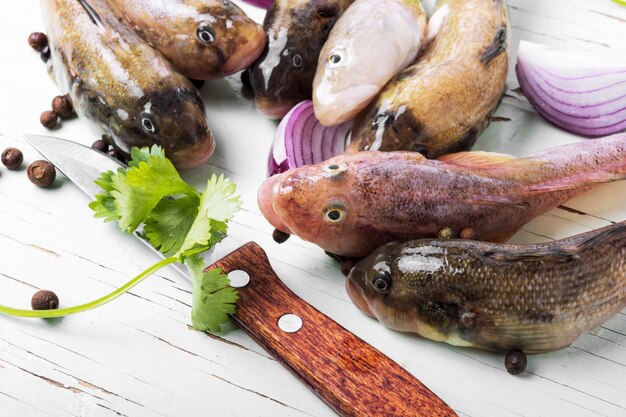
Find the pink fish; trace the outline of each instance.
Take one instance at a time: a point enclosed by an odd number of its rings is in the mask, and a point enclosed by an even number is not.
[[[457,232],[468,227],[476,232],[480,241],[505,242],[525,224],[535,217],[552,209],[598,184],[626,178],[626,133],[554,148],[521,158],[488,152],[465,152],[447,155],[437,160],[428,160],[418,153],[406,152],[363,152],[338,156],[321,164],[294,169],[267,179],[260,189],[258,199],[260,209],[268,221],[280,231],[297,235],[336,255],[355,257],[365,256],[384,243],[435,236],[442,228],[449,227]]]

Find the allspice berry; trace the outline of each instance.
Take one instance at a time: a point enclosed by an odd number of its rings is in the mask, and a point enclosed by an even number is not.
[[[29,165],[27,169],[27,174],[30,181],[34,184],[40,187],[49,187],[54,182],[56,175],[56,171],[54,166],[50,162],[43,160],[37,160]]]
[[[460,239],[473,240],[477,240],[478,236],[477,232],[472,228],[464,228],[466,229],[462,229],[459,235]]]
[[[513,349],[508,352],[505,358],[505,366],[508,372],[513,375],[517,375],[522,373],[525,371],[527,364],[527,359],[526,355],[522,350],[518,349]]]
[[[56,115],[62,119],[66,119],[72,117],[74,113],[72,105],[66,96],[56,96],[52,101],[52,110]]]
[[[106,153],[109,149],[109,144],[104,140],[100,139],[95,141],[94,141],[90,148],[92,148],[104,153]]]
[[[31,300],[31,306],[33,310],[53,310],[58,308],[59,304],[59,299],[57,295],[53,292],[48,290],[38,290],[33,296]]]
[[[114,149],[109,149],[111,150],[106,151],[106,154],[112,158],[116,159],[121,162],[124,162],[124,158],[123,156],[118,150]]]
[[[23,161],[23,154],[19,149],[15,148],[8,148],[3,151],[1,156],[1,160],[4,165],[10,170],[14,170],[18,169],[21,165]]]
[[[40,121],[43,126],[49,129],[50,129],[56,126],[58,117],[56,113],[52,111],[45,111],[41,114],[40,119]]]
[[[456,234],[454,230],[452,228],[448,227],[443,227],[438,233],[438,237],[441,239],[449,239],[456,238]]]
[[[274,229],[272,236],[275,242],[279,244],[281,244],[285,242],[289,239],[290,235],[290,234],[281,231],[277,229]]]
[[[48,38],[44,33],[40,32],[34,32],[29,35],[28,40],[29,45],[37,52],[41,52],[44,48],[48,46]]]

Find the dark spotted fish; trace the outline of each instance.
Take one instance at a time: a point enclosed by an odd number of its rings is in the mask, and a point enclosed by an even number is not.
[[[522,158],[486,152],[464,152],[446,155],[438,160],[431,160],[416,152],[362,152],[337,156],[321,164],[296,168],[267,179],[259,191],[259,206],[266,219],[280,231],[297,235],[337,255],[352,257],[366,256],[384,243],[436,236],[442,228],[449,227],[457,232],[467,228],[474,229],[482,241],[504,242],[529,221],[600,183],[626,178],[626,133],[545,150]]]
[[[434,13],[429,22],[428,38],[432,40],[416,64],[399,73],[383,90],[379,96],[357,118],[348,152],[367,150],[393,151],[404,150],[418,151],[430,158],[471,148],[480,134],[489,124],[491,115],[498,103],[504,90],[508,67],[508,43],[509,25],[505,0],[439,0]]]
[[[185,76],[202,80],[220,78],[232,74],[248,67],[256,60],[265,47],[266,37],[262,27],[251,19],[236,5],[229,0],[107,0],[117,14],[136,30],[139,35],[160,52]]]
[[[496,351],[521,349],[530,354],[560,349],[569,345],[581,335],[600,325],[626,307],[626,221],[597,230],[549,243],[526,245],[506,245],[464,240],[417,240],[405,243],[390,243],[378,249],[351,270],[346,285],[351,299],[364,312],[392,329],[417,333],[432,340]]]
[[[254,92],[257,109],[265,115],[275,118],[281,118],[294,106],[298,103],[312,98],[312,87],[320,51],[337,19],[354,0],[276,0],[268,10],[263,25],[268,37],[268,47],[250,70],[250,81]]]
[[[120,22],[104,0],[42,0],[41,4],[51,50],[52,73],[62,91],[69,94],[77,114],[91,123],[99,133],[104,134],[120,152],[128,154],[131,147],[157,144],[165,149],[166,154],[178,168],[191,168],[205,163],[214,151],[214,141],[205,119],[203,102],[197,90],[187,78],[178,73],[162,55],[154,50],[132,30]]]

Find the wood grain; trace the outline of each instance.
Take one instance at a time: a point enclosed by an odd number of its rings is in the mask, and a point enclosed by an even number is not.
[[[240,298],[234,318],[241,328],[306,384],[341,416],[408,416],[441,417],[458,415],[439,398],[401,366],[305,302],[285,286],[273,270],[263,249],[254,242],[250,242],[208,267],[220,268],[227,273],[236,270],[246,271],[250,277],[250,283],[239,291]],[[295,314],[304,321],[301,329],[293,333],[284,332],[278,325],[278,321],[284,314]]]

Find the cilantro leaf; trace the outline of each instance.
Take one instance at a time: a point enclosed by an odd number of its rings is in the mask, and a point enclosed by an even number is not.
[[[211,229],[219,223],[224,223],[231,219],[236,211],[238,211],[241,204],[240,197],[234,195],[236,186],[222,175],[218,178],[215,174],[209,179],[206,189],[202,195],[198,214],[184,240],[178,253],[182,256],[190,251],[209,245],[214,237]]]
[[[178,252],[196,217],[198,212],[198,206],[197,199],[186,197],[178,199],[164,199],[160,201],[150,214],[144,223],[143,236],[157,249],[167,255],[174,254]]]
[[[168,257],[145,271],[133,280],[133,285],[163,266],[175,262],[182,262],[189,267],[193,280],[193,297],[192,320],[194,327],[200,330],[219,330],[220,326],[235,309],[235,304],[238,298],[236,290],[230,287],[227,277],[219,271],[203,272],[204,263],[198,255],[226,237],[228,222],[241,205],[240,197],[235,195],[236,186],[228,179],[214,175],[208,181],[206,190],[201,194],[181,178],[161,148],[154,146],[150,148],[132,148],[129,167],[103,173],[96,182],[103,190],[90,205],[96,217],[101,217],[108,221],[117,220],[122,230],[131,233],[143,224],[142,236]],[[122,293],[128,289],[119,289]]]
[[[228,322],[228,315],[234,314],[236,310],[236,304],[238,297],[236,290],[228,285],[230,282],[225,274],[218,268],[204,272],[204,263],[197,254],[186,258],[185,262],[192,274],[193,282],[192,324],[195,329],[201,331],[219,331],[222,323]]]

